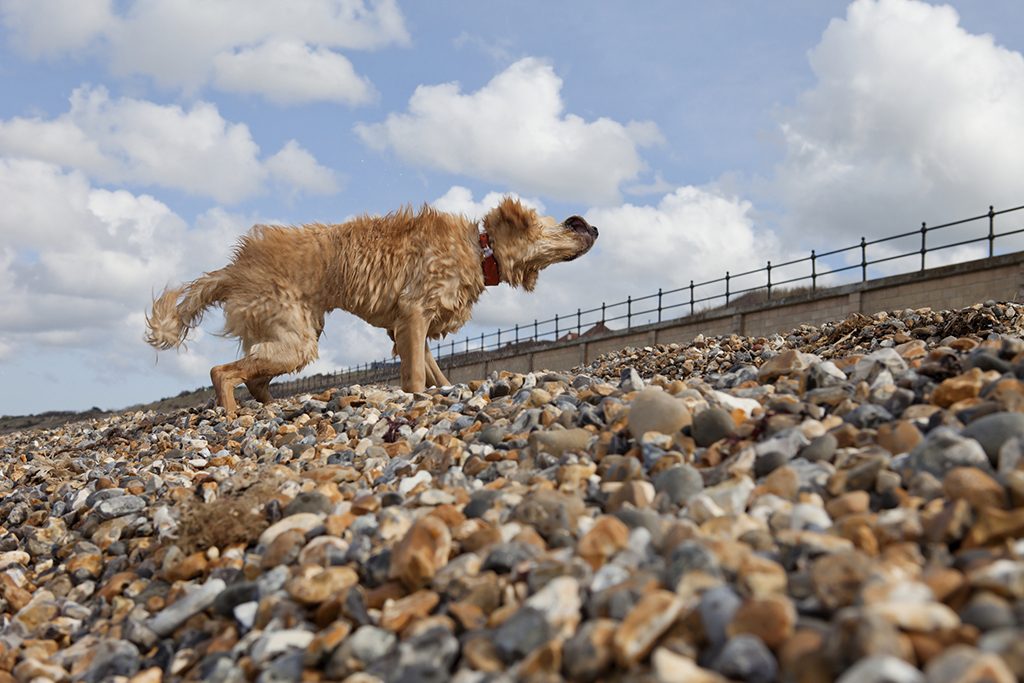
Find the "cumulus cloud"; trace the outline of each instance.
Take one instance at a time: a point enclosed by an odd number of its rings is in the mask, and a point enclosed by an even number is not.
[[[169,277],[177,265],[174,251],[165,252],[150,236],[157,228],[173,245],[183,233],[186,225],[169,208],[152,198],[92,188],[81,173],[62,171],[54,165],[36,161],[4,159],[0,161],[0,200],[7,209],[0,218],[0,229],[6,237],[8,257],[4,262],[3,301],[0,305],[0,327],[10,332],[41,333],[106,326],[114,312],[129,300],[139,301],[151,286],[151,278]]]
[[[857,0],[849,6],[845,18],[833,20],[809,56],[817,81],[781,119],[787,156],[777,169],[772,186],[788,209],[791,227],[801,234],[840,236],[845,241],[912,230],[923,221],[935,224],[983,213],[991,203],[997,208],[1020,204],[1020,179],[1024,174],[1024,126],[1024,56],[996,44],[991,35],[973,35],[960,26],[955,9],[911,0]]]
[[[489,192],[479,201],[474,201],[472,191],[465,187],[456,185],[451,187],[446,193],[431,203],[438,210],[452,213],[461,214],[472,220],[479,220],[489,211],[497,206],[505,197],[510,196],[516,198],[523,204],[543,213],[545,209],[543,204],[539,199],[522,197],[514,193],[507,193]]]
[[[331,101],[357,105],[369,101],[372,91],[338,49],[367,50],[410,41],[397,0],[295,0],[284,4],[275,0],[133,0],[115,4],[108,0],[6,0],[0,15],[15,48],[29,58],[75,55],[87,47],[97,46],[115,74],[123,76],[140,75],[150,77],[160,86],[192,92],[208,84],[230,90],[255,93],[282,104],[313,101]]]
[[[600,236],[594,248],[583,258],[549,267],[540,276],[536,292],[530,294],[504,286],[489,288],[477,303],[471,325],[458,334],[457,338],[526,322],[532,332],[533,319],[546,320],[557,314],[563,317],[561,330],[575,326],[575,309],[599,308],[602,302],[610,304],[655,293],[659,287],[668,290],[722,277],[728,269],[734,272],[762,267],[766,259],[786,256],[773,235],[755,228],[751,203],[709,188],[678,187],[652,204],[628,204],[592,209],[583,215],[600,229]],[[489,193],[476,202],[468,190],[456,185],[433,205],[463,211],[469,216],[481,215],[501,200],[500,193]],[[688,299],[688,292],[663,299],[666,306]],[[722,285],[697,291],[697,297],[721,293]],[[736,283],[732,289],[763,284],[763,277],[756,282]],[[626,307],[608,309],[608,317],[626,313]],[[678,316],[690,312],[687,306],[665,315]],[[597,317],[593,315],[582,320],[586,329]],[[633,307],[635,312],[650,306],[650,302]],[[646,322],[646,318],[636,318],[634,325]]]
[[[111,27],[114,21],[111,0],[5,0],[0,5],[0,20],[9,32],[14,49],[31,58],[51,58],[66,52],[77,51],[89,47]]]
[[[780,259],[786,255],[773,234],[755,228],[752,203],[737,197],[721,194],[716,189],[685,186],[665,195],[655,204],[639,205],[628,203],[616,207],[593,209],[584,216],[600,228],[599,250],[588,265],[593,271],[603,274],[595,286],[584,291],[599,292],[606,300],[653,294],[659,286],[666,290],[688,286],[690,281],[700,282],[723,277],[726,271],[736,273],[764,266],[767,259]],[[763,278],[756,281],[733,283],[733,290],[763,284]],[[718,293],[709,288],[704,295]]]
[[[151,360],[142,343],[142,313],[148,306],[152,292],[167,283],[190,279],[204,270],[223,264],[236,237],[253,223],[250,218],[219,211],[203,214],[192,227],[163,203],[150,196],[93,187],[81,172],[64,170],[51,163],[22,159],[0,159],[0,202],[6,209],[0,216],[0,231],[5,237],[0,262],[0,341],[10,358],[37,349],[58,347],[65,352],[79,352],[101,367],[131,359],[137,369]],[[178,359],[167,362],[179,370],[189,365]],[[194,381],[202,382],[202,376],[187,375]]]
[[[357,74],[351,62],[342,55],[323,47],[314,49],[300,41],[274,40],[255,47],[223,52],[214,57],[213,83],[221,90],[265,95],[270,101],[281,104],[299,104],[318,101],[331,101],[352,105],[366,104],[374,99],[374,90],[371,84]]]
[[[156,399],[161,391],[177,391],[183,385],[207,385],[210,366],[237,358],[237,341],[219,337],[223,319],[216,308],[207,312],[202,327],[192,332],[185,349],[157,354],[143,343],[144,316],[155,292],[226,264],[236,241],[255,223],[276,222],[265,216],[238,214],[219,207],[205,211],[189,223],[153,196],[120,190],[113,191],[93,186],[84,173],[39,160],[0,158],[0,234],[5,236],[0,248],[0,374],[33,367],[28,357],[74,359],[76,363],[91,367],[98,383],[138,382],[144,376],[148,388],[139,398]],[[347,314],[332,316],[322,340],[321,359],[303,373],[308,374],[386,356],[392,348],[386,334]],[[60,397],[39,396],[38,410],[65,405]],[[62,379],[55,375],[33,379],[48,386],[59,387]],[[87,405],[102,401],[86,396]]]
[[[355,130],[364,143],[377,150],[391,150],[406,163],[469,176],[551,198],[595,204],[609,204],[618,201],[620,184],[637,178],[646,167],[637,149],[661,141],[657,126],[650,122],[631,122],[624,124],[604,117],[589,122],[577,115],[565,112],[561,94],[562,81],[548,62],[528,57],[514,63],[476,92],[463,93],[458,83],[419,86],[410,99],[407,113],[391,113],[383,122],[357,125]]]
[[[332,171],[318,164],[311,154],[292,141],[264,163],[259,157],[260,151],[246,124],[227,122],[212,103],[198,102],[187,109],[133,98],[112,99],[104,87],[80,87],[71,94],[69,111],[54,118],[14,118],[0,122],[0,155],[31,158],[77,169],[102,182],[173,188],[232,204],[259,193],[268,175],[298,192],[326,194],[337,190]]]
[[[313,194],[331,194],[339,190],[339,182],[336,175],[332,170],[320,165],[312,154],[303,148],[294,140],[289,140],[282,149],[266,160],[266,169],[274,180],[283,186]]]

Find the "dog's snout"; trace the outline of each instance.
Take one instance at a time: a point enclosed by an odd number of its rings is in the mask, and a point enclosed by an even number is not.
[[[592,225],[589,227],[591,227],[594,237],[596,237],[599,235],[599,231],[597,227],[597,226]]]
[[[567,228],[577,233],[589,235],[593,237],[597,236],[598,232],[596,228],[590,224],[583,218],[579,216],[571,216],[564,221],[563,225]]]

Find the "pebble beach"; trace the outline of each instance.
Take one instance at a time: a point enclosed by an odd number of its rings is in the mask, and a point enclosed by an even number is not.
[[[506,373],[413,395],[386,386],[341,386],[317,393],[242,404],[233,421],[211,406],[166,413],[138,412],[0,436],[0,683],[204,681],[222,683],[310,681],[387,682],[621,681],[711,683],[1011,683],[1024,678],[1024,305],[988,302],[956,311],[900,310],[800,328],[771,337],[699,337],[690,343],[624,349],[567,372]]]

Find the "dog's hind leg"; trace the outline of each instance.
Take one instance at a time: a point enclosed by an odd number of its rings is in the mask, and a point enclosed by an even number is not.
[[[270,403],[274,400],[268,388],[272,377],[261,376],[248,379],[245,384],[251,395],[258,401],[265,405]]]
[[[416,392],[423,391],[426,386],[427,371],[425,357],[427,324],[422,314],[418,312],[409,312],[394,326],[395,345],[401,360],[400,372],[402,389],[407,392]]]
[[[224,408],[228,418],[232,418],[236,415],[237,409],[234,393],[235,387],[258,374],[258,369],[251,358],[244,358],[235,362],[217,366],[211,369],[211,377],[217,404]]]
[[[317,357],[317,338],[314,330],[310,329],[287,333],[282,339],[252,344],[246,357],[232,363],[214,367],[210,372],[218,404],[224,407],[228,417],[234,417],[237,408],[234,396],[234,388],[244,382],[255,398],[266,404],[273,400],[267,385],[274,377],[299,370]]]
[[[425,346],[425,358],[426,380],[428,384],[439,387],[450,385],[450,383],[441,370],[438,364],[432,355],[429,346],[429,342]]]

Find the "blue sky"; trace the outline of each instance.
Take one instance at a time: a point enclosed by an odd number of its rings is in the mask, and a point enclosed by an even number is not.
[[[211,313],[184,352],[156,354],[141,341],[143,315],[152,292],[223,264],[235,239],[256,222],[338,222],[352,215],[426,203],[475,216],[510,192],[559,217],[579,212],[601,227],[602,237],[588,257],[546,271],[530,297],[503,287],[486,293],[465,332],[472,334],[704,279],[859,240],[1024,202],[1019,180],[1024,172],[1024,6],[1015,0],[975,0],[947,4],[900,0],[736,2],[403,2],[399,0],[298,0],[288,3],[233,0],[0,0],[0,267],[0,414],[131,405],[207,384],[209,366],[235,358],[236,344],[218,337],[219,317]],[[313,372],[381,358],[391,349],[385,334],[339,311],[330,319]]]

